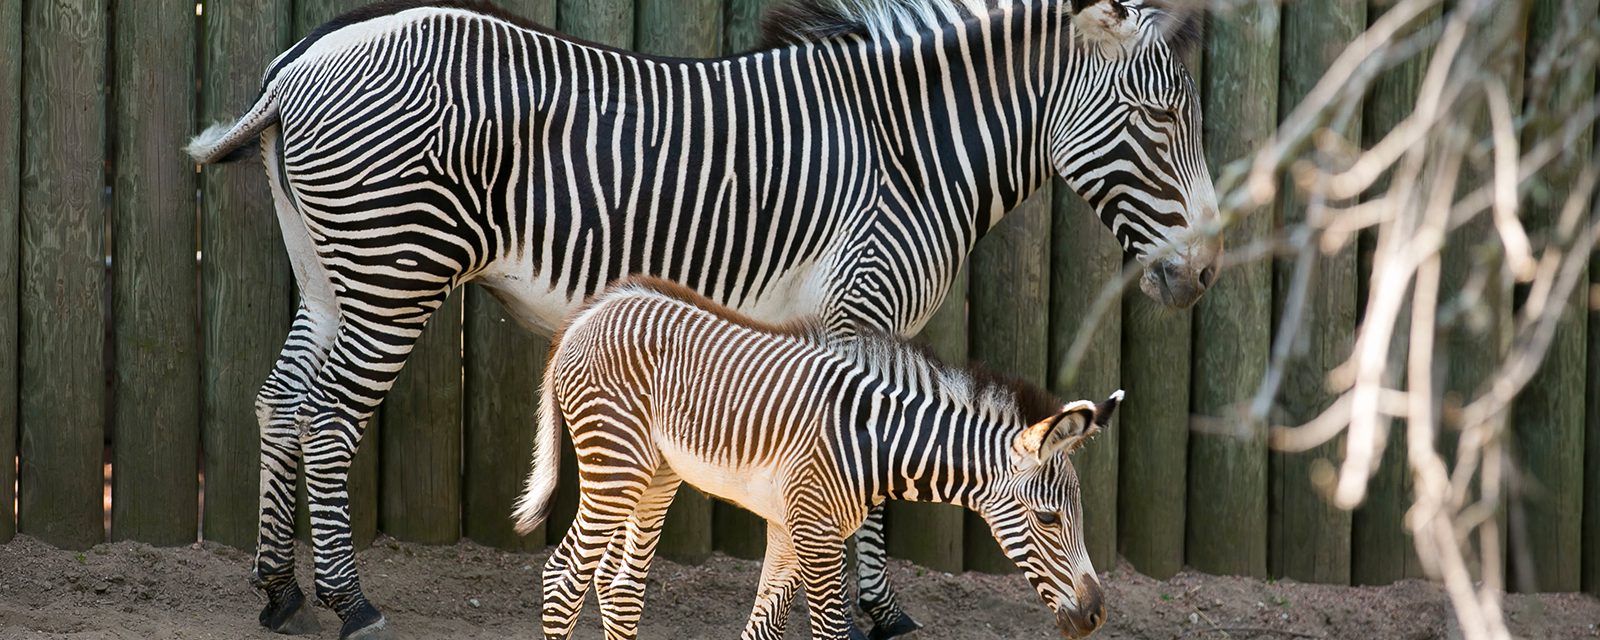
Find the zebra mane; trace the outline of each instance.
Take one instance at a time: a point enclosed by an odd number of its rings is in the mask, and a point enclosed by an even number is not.
[[[849,338],[827,338],[825,344],[834,353],[882,378],[902,384],[925,385],[924,389],[963,403],[982,413],[1016,416],[1026,423],[1031,424],[1060,412],[1063,404],[1055,395],[1031,383],[995,373],[979,365],[960,367],[945,363],[926,345],[875,331],[869,331]]]
[[[1012,2],[1030,2],[1039,0],[787,0],[771,7],[762,18],[758,49],[769,49],[815,41],[850,33],[864,33],[873,38],[885,38],[909,31],[937,28],[988,13]],[[1185,57],[1202,39],[1206,14],[1199,0],[1146,0],[1145,6],[1159,10],[1160,32],[1168,47],[1180,58]]]
[[[873,38],[890,37],[901,32],[941,26],[986,13],[996,6],[995,0],[790,0],[769,9],[762,20],[759,48],[765,49],[818,40],[848,33],[869,33]]]

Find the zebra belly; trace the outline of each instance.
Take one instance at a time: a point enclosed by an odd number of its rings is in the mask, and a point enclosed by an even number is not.
[[[752,463],[740,464],[720,464],[707,459],[670,440],[658,440],[657,445],[668,465],[687,483],[703,492],[744,508],[772,523],[784,523],[786,512],[778,470],[771,464]]]

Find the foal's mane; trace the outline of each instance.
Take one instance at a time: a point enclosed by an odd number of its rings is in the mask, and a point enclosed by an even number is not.
[[[616,295],[624,295],[630,292],[656,294],[699,308],[724,321],[759,332],[799,340],[825,348],[879,377],[903,382],[910,378],[927,380],[945,395],[979,410],[1005,414],[1014,414],[1030,424],[1058,413],[1063,404],[1054,395],[1033,384],[998,374],[980,366],[959,367],[944,362],[926,345],[874,330],[867,330],[850,337],[829,336],[822,323],[810,318],[779,324],[762,322],[720,304],[681,284],[655,276],[630,276],[617,281],[591,301],[592,305]]]

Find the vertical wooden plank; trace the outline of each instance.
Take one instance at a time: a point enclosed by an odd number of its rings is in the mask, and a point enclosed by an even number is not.
[[[179,151],[194,129],[195,29],[193,0],[166,0],[117,4],[114,15],[114,182],[113,239],[115,378],[112,537],[169,546],[194,542],[198,526],[199,356],[197,327],[195,174],[193,162]]]
[[[388,412],[380,406],[380,411],[370,419],[357,452],[353,458],[349,479],[350,510],[355,547],[363,548],[377,536],[380,511],[379,503],[380,489],[380,461],[382,445],[383,416]],[[318,26],[344,13],[368,4],[366,0],[294,0],[294,38],[291,43],[308,34]],[[302,499],[301,510],[305,509],[305,503]],[[415,364],[415,355],[409,367]]]
[[[1318,468],[1337,466],[1343,442],[1337,439],[1304,453],[1274,453],[1271,563],[1274,574],[1310,582],[1348,584],[1350,578],[1351,513],[1333,506],[1312,479]],[[1327,390],[1327,373],[1348,358],[1355,332],[1356,288],[1355,251],[1348,249],[1337,254],[1319,256],[1311,282],[1311,292],[1300,339],[1306,349],[1295,359],[1285,378],[1280,407],[1285,423],[1300,424],[1316,416],[1334,400]],[[1332,62],[1366,27],[1365,1],[1341,0],[1325,2],[1285,4],[1279,110],[1286,115],[1301,101]],[[1303,223],[1306,213],[1304,197],[1295,191],[1291,179],[1285,178],[1279,204],[1283,225]],[[1295,270],[1291,261],[1281,260],[1274,265],[1276,297],[1273,318],[1279,317]],[[1359,123],[1355,130],[1339,132],[1349,139],[1359,140]]]
[[[1582,587],[1585,592],[1600,596],[1600,391],[1600,353],[1600,251],[1590,254],[1589,287],[1586,293],[1587,312],[1586,407],[1584,503],[1582,530],[1584,543],[1582,554]],[[1596,128],[1591,149],[1600,147],[1600,128]],[[1600,218],[1591,217],[1590,224],[1600,223]],[[1600,89],[1600,76],[1596,77],[1596,86]],[[1600,91],[1592,98],[1600,101]]]
[[[1404,422],[1390,422],[1390,430],[1383,458],[1368,487],[1368,499],[1352,514],[1351,582],[1363,585],[1383,585],[1405,578],[1422,577],[1424,573],[1403,518],[1411,503],[1411,475],[1406,457]],[[1364,104],[1362,119],[1362,147],[1370,149],[1411,113],[1430,55],[1423,53],[1381,74],[1376,80]],[[1368,229],[1360,236],[1357,261],[1357,318],[1363,317],[1369,286],[1372,258],[1376,248],[1376,234]],[[1394,4],[1393,0],[1371,0],[1368,5],[1368,25],[1374,22],[1386,9]],[[1422,20],[1423,28],[1438,28],[1439,11],[1435,10]],[[1369,193],[1382,194],[1389,186],[1386,176]]]
[[[762,16],[767,8],[777,3],[780,0],[726,0],[725,7],[723,35],[723,49],[725,54],[734,54],[754,50],[760,39],[760,25]]]
[[[1243,421],[1244,406],[1258,387],[1265,372],[1271,342],[1272,274],[1269,263],[1258,261],[1225,270],[1194,311],[1192,402],[1197,428],[1190,434],[1188,490],[1187,559],[1195,568],[1211,573],[1265,577],[1267,566],[1267,530],[1268,460],[1264,426]],[[1206,153],[1213,175],[1230,162],[1253,153],[1273,133],[1277,119],[1280,8],[1269,4],[1252,4],[1212,21],[1206,39],[1204,128]],[[1225,246],[1238,251],[1262,241],[1272,233],[1271,207],[1250,212],[1226,233]]]
[[[259,515],[259,429],[253,399],[278,355],[292,320],[293,277],[284,251],[268,185],[259,160],[207,166],[201,176],[201,297],[203,353],[202,376],[202,444],[204,455],[203,537],[245,550],[256,544]],[[266,3],[207,3],[203,22],[201,122],[227,121],[248,108],[257,96],[262,69],[287,45],[291,17],[289,0]]]
[[[1585,291],[1577,290],[1564,302],[1561,315],[1543,364],[1516,400],[1513,415],[1518,445],[1531,490],[1524,498],[1526,543],[1535,585],[1539,591],[1578,591],[1581,587],[1581,564],[1572,560],[1582,556],[1582,512],[1583,506],[1586,336]],[[1543,173],[1545,189],[1530,191],[1521,214],[1534,246],[1557,241],[1558,219],[1580,171],[1591,160],[1588,135],[1581,135]],[[1594,66],[1588,63],[1559,67],[1542,83],[1528,83],[1529,104],[1541,104],[1549,117],[1531,120],[1523,133],[1525,147],[1547,138],[1566,124],[1559,115],[1575,112],[1594,95]],[[1526,41],[1530,71],[1561,33],[1576,25],[1594,25],[1598,4],[1593,0],[1539,0],[1534,3]]]
[[[521,327],[485,289],[473,286],[464,292],[466,311],[463,371],[464,392],[463,439],[463,535],[480,543],[504,549],[530,551],[544,547],[546,532],[541,529],[523,537],[516,534],[509,516],[527,472],[537,423],[538,391],[548,350],[548,341]],[[543,25],[556,25],[556,0],[524,0],[500,5],[507,9]]]
[[[0,67],[0,544],[8,541],[15,535],[16,523],[14,508],[16,471],[18,353],[17,333],[17,280],[20,191],[21,131],[20,127],[22,38],[21,23],[21,0],[0,0],[0,59],[15,61]]]
[[[633,0],[558,0],[557,18],[559,30],[575,37],[619,48],[632,48],[634,44],[635,5]]]
[[[1273,453],[1272,562],[1274,574],[1309,581],[1345,584],[1349,582],[1351,515],[1330,505],[1312,478],[1317,469],[1335,466],[1343,443],[1337,440],[1303,453]],[[1348,250],[1335,255],[1319,257],[1314,268],[1305,318],[1281,395],[1279,421],[1294,425],[1310,420],[1326,408],[1333,398],[1326,390],[1326,374],[1348,356],[1355,327],[1356,295],[1355,251]],[[1345,0],[1338,2],[1294,4],[1285,7],[1280,105],[1284,115],[1296,107],[1334,58],[1365,26],[1365,3]],[[1279,210],[1283,227],[1305,222],[1307,204],[1287,177],[1280,195]],[[1277,325],[1295,273],[1293,259],[1279,259],[1274,265],[1273,325]],[[1359,137],[1358,130],[1340,132],[1349,137]]]
[[[557,22],[559,30],[575,37],[619,48],[632,48],[634,40],[634,0],[557,0]],[[577,497],[576,461],[569,436],[562,434],[561,474],[547,523],[548,541],[552,544],[559,543],[567,531],[576,511]]]
[[[713,504],[713,539],[717,550],[738,557],[757,559],[763,557],[765,546],[765,521],[741,508],[719,501]],[[728,55],[748,50],[754,47],[759,36],[759,17],[770,0],[727,0],[722,4],[724,12],[722,25],[721,54]],[[641,48],[646,46],[641,36]],[[640,21],[648,18],[641,14]]]
[[[1054,181],[1050,297],[1050,388],[1065,400],[1102,399],[1121,386],[1121,350],[1122,330],[1120,302],[1108,308],[1093,335],[1092,341],[1076,372],[1064,368],[1067,352],[1087,323],[1091,309],[1104,288],[1118,281],[1123,254],[1114,236],[1105,229],[1091,208],[1060,180]],[[1121,428],[1113,426],[1075,454],[1073,460],[1080,484],[1085,544],[1093,564],[1099,570],[1113,568],[1116,562],[1118,445]]]
[[[894,501],[887,506],[886,538],[889,555],[940,571],[957,572],[962,570],[965,509],[956,505]],[[968,333],[967,319],[968,305],[968,273],[964,267],[951,285],[942,304],[919,334],[919,338],[929,344],[943,360],[960,366],[967,361]]]
[[[384,404],[380,462],[380,529],[399,540],[436,544],[453,543],[459,538],[461,525],[462,387],[461,343],[462,337],[462,293],[457,291],[433,315]]]
[[[1141,572],[1165,578],[1180,570],[1184,561],[1186,472],[1190,381],[1190,361],[1193,311],[1166,309],[1136,290],[1122,296],[1121,387],[1127,391],[1127,400],[1118,408],[1118,458],[1116,500],[1117,519],[1116,536],[1117,550]],[[1204,101],[1205,79],[1201,62],[1203,51],[1197,46],[1184,61]]]
[[[1049,344],[1049,317],[1044,311],[1050,307],[1050,245],[1052,189],[1048,184],[1011,212],[979,242],[970,258],[968,290],[970,326],[976,328],[969,332],[969,357],[996,372],[1042,386],[1046,384]],[[1002,553],[987,524],[975,513],[967,512],[963,539],[965,569],[999,573],[1015,571],[1015,565]]]
[[[21,465],[19,524],[21,531],[61,548],[87,548],[103,539],[104,355],[104,87],[107,38],[104,0],[65,1],[24,5],[23,126],[19,343],[28,346],[21,351],[19,414]]]
[[[639,0],[637,5],[636,28],[636,49],[644,53],[672,56],[705,58],[719,56],[722,50],[722,0]],[[661,538],[660,549],[666,557],[697,562],[711,552],[713,533],[713,507],[711,499],[692,487],[684,486],[679,490],[669,511]],[[747,520],[736,530],[729,531],[730,535],[764,536],[764,529],[750,528],[751,521]]]

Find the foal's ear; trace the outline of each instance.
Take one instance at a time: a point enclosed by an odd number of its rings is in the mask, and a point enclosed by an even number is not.
[[[1080,35],[1107,57],[1116,57],[1138,42],[1138,27],[1135,18],[1122,0],[1071,0],[1070,4],[1074,26]]]
[[[1060,452],[1071,453],[1084,445],[1087,441],[1106,427],[1123,397],[1123,391],[1117,390],[1105,401],[1097,405],[1091,401],[1079,400],[1065,405],[1060,412],[1031,425],[1015,438],[1013,445],[1013,455],[1024,468],[1041,464]]]

